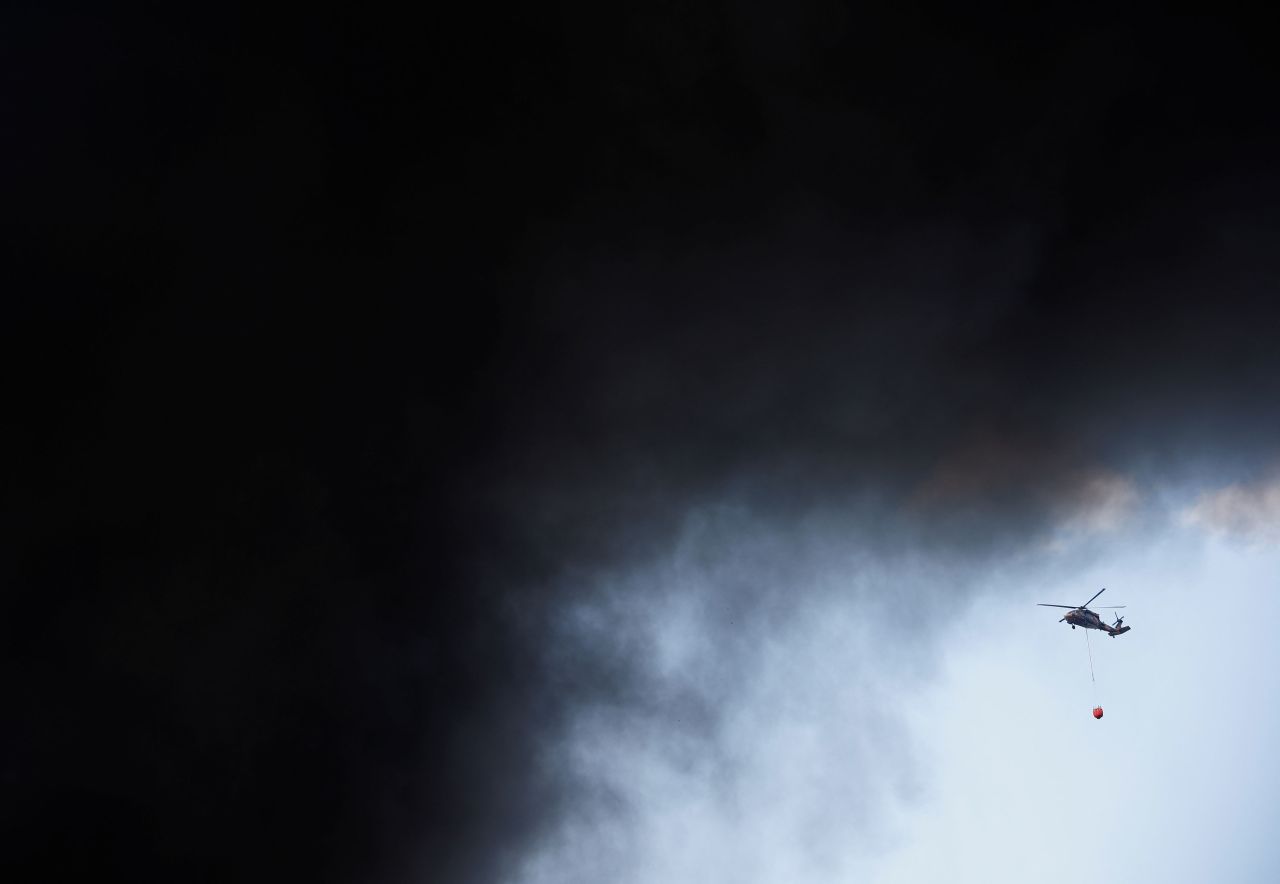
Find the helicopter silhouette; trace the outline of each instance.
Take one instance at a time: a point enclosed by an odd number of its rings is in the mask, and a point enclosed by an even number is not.
[[[1078,626],[1088,629],[1095,629],[1107,632],[1112,637],[1123,634],[1132,628],[1123,625],[1123,616],[1117,615],[1114,624],[1110,626],[1103,622],[1099,615],[1087,607],[1090,603],[1105,591],[1105,586],[1083,605],[1077,606],[1037,603],[1040,606],[1066,608],[1070,609],[1058,622],[1068,622],[1074,630]],[[1120,606],[1099,606],[1105,609],[1117,609],[1127,607],[1121,604]]]

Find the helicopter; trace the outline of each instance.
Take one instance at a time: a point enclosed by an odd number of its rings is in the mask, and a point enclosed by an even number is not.
[[[1078,626],[1088,629],[1096,629],[1107,632],[1112,638],[1129,631],[1131,627],[1123,625],[1123,617],[1118,615],[1114,624],[1109,626],[1093,611],[1088,609],[1088,605],[1106,590],[1105,586],[1083,605],[1075,606],[1038,603],[1039,606],[1066,608],[1070,609],[1059,622],[1068,622],[1073,630]],[[1115,609],[1127,607],[1126,606],[1099,606],[1103,608]]]

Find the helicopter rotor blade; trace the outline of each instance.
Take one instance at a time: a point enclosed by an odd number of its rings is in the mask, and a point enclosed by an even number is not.
[[[1094,600],[1106,590],[1104,586],[1102,589],[1087,601],[1087,602],[1080,606],[1080,608],[1086,608]]]
[[[1076,606],[1068,605],[1062,605],[1042,603],[1037,603],[1038,606],[1044,606],[1064,608],[1072,609],[1076,609]]]
[[[1126,608],[1126,605],[1120,605],[1118,606],[1098,606],[1098,610],[1107,609],[1115,609]]]

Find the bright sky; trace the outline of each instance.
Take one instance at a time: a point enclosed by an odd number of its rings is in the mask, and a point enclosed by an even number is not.
[[[1084,572],[1015,593],[979,601],[946,643],[944,669],[911,711],[912,731],[920,737],[927,794],[901,810],[899,844],[875,868],[877,884],[934,881],[1133,882],[1280,881],[1280,759],[1280,654],[1274,632],[1280,620],[1280,551],[1271,546],[1208,538],[1198,528],[1176,528],[1160,542],[1119,549]],[[1125,604],[1130,633],[1115,639],[1090,631],[1101,722],[1089,715],[1094,702],[1084,631],[1058,624],[1054,610],[1030,607],[1034,602],[1081,603],[1104,584],[1110,589],[1097,603]]]
[[[619,577],[617,590],[572,617],[563,645],[606,648],[649,673],[640,694],[622,702],[582,708],[548,762],[583,784],[587,799],[523,867],[522,884],[608,880],[634,882],[1006,882],[1272,882],[1280,879],[1280,648],[1273,633],[1280,620],[1280,546],[1275,536],[1280,496],[1265,482],[1157,503],[1136,493],[1098,498],[1107,518],[1070,517],[1054,543],[963,566],[924,553],[887,561],[844,551],[847,527],[800,526],[791,534],[765,520],[694,530],[669,561]],[[1105,585],[1109,590],[1093,604],[1123,604],[1130,632],[1117,638],[1056,622],[1063,612],[1036,603],[1080,604]],[[1101,722],[1090,715],[1096,701],[1106,709]],[[737,607],[744,586],[756,602]]]

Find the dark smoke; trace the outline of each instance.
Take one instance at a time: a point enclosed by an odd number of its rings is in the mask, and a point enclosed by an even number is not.
[[[43,877],[488,881],[512,874],[566,821],[627,819],[624,796],[592,788],[551,761],[586,711],[608,706],[639,726],[677,726],[696,762],[722,750],[720,693],[752,689],[730,664],[754,660],[752,642],[803,628],[834,560],[866,572],[855,591],[870,604],[928,609],[936,580],[910,576],[925,548],[964,598],[968,578],[996,555],[1017,551],[1131,479],[1247,476],[1275,455],[1280,368],[1273,341],[1277,119],[1254,95],[1275,87],[1274,52],[1250,23],[1192,20],[1080,21],[1074,10],[1030,20],[971,20],[917,10],[878,17],[821,2],[782,13],[726,9],[443,11],[417,19],[340,9],[254,15],[153,10],[131,16],[13,11],[4,30],[13,115],[6,155],[5,479],[5,854]],[[690,642],[729,642],[722,659],[694,654],[682,679],[653,682],[649,595],[657,612],[689,605]],[[893,743],[893,711],[877,709],[864,738]],[[877,785],[848,812],[871,826]]]

